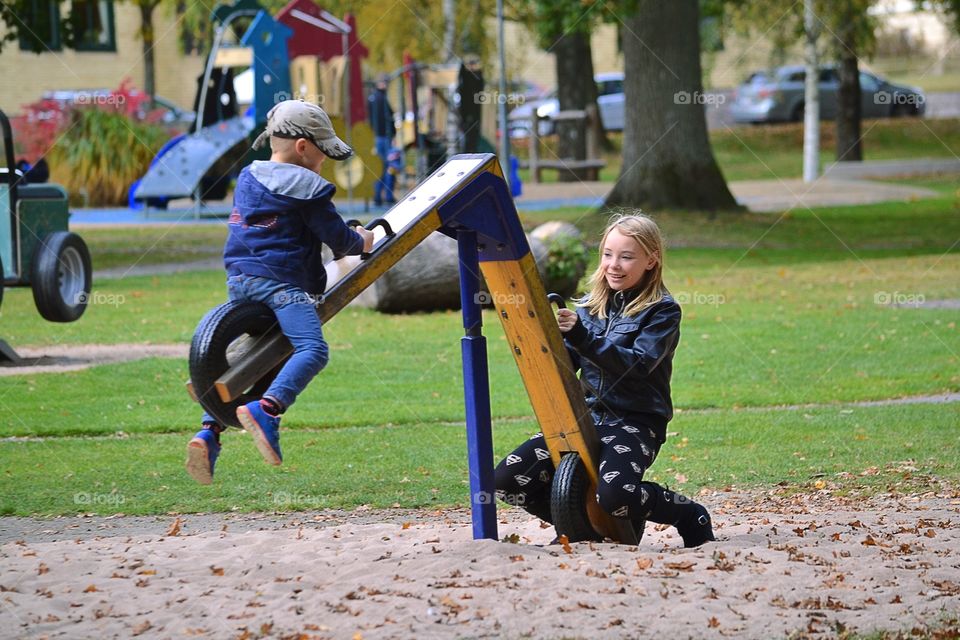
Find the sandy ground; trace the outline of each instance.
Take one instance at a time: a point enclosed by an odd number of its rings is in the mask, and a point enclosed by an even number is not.
[[[151,357],[176,358],[187,358],[189,353],[189,344],[147,344],[137,343],[121,344],[75,344],[17,348],[17,352],[22,361],[15,366],[9,365],[0,365],[0,377],[6,376],[45,373],[55,373],[80,370],[96,365],[131,361]]]
[[[4,542],[0,548],[0,628],[4,637],[285,638],[622,638],[626,637],[717,638],[835,637],[849,631],[894,630],[917,632],[960,614],[960,493],[952,490],[913,496],[884,496],[865,501],[834,498],[826,490],[798,496],[729,492],[701,495],[714,512],[718,541],[693,550],[681,548],[675,532],[650,525],[639,547],[609,544],[550,545],[554,530],[516,510],[501,509],[499,535],[511,542],[473,541],[466,510],[438,512],[370,511],[258,515],[195,515],[143,518],[0,519]]]

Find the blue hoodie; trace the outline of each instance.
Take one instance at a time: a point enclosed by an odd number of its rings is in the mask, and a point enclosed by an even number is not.
[[[321,244],[328,245],[336,257],[359,254],[364,246],[362,237],[346,225],[332,202],[335,186],[310,170],[296,165],[269,161],[255,161],[239,173],[234,196],[234,204],[229,221],[229,231],[224,250],[224,261],[228,276],[244,274],[263,277],[294,285],[311,294],[323,293],[326,286],[326,275],[321,256]]]

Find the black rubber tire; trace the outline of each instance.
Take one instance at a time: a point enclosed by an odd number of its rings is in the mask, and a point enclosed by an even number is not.
[[[805,115],[805,105],[801,102],[795,106],[791,112],[791,116],[790,118],[792,122],[803,122]]]
[[[224,403],[215,389],[214,383],[242,353],[230,353],[231,344],[235,347],[238,340],[245,337],[256,338],[278,327],[275,315],[269,307],[262,303],[230,301],[209,311],[200,322],[192,339],[189,357],[189,372],[194,391],[202,407],[222,425],[240,427],[235,411],[239,406],[260,398],[276,376],[283,363],[273,369],[237,398],[230,402]]]
[[[552,482],[551,495],[551,516],[558,536],[566,535],[569,542],[592,541],[600,541],[604,538],[594,530],[587,513],[587,500],[595,497],[589,493],[589,477],[578,453],[566,453],[557,468]]]
[[[44,236],[36,248],[31,267],[31,284],[35,304],[42,317],[51,322],[73,322],[82,316],[87,306],[92,285],[92,269],[89,251],[81,237],[71,232],[57,231]]]

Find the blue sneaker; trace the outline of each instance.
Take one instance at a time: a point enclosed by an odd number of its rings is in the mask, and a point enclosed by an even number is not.
[[[263,409],[259,401],[254,401],[237,408],[237,417],[244,429],[251,434],[260,453],[267,463],[273,465],[280,465],[282,461],[279,439],[279,426],[280,418],[269,415]]]
[[[216,435],[212,429],[204,428],[196,434],[188,444],[187,451],[186,470],[191,477],[201,484],[208,485],[212,483],[215,464],[220,452],[221,447],[217,440]]]

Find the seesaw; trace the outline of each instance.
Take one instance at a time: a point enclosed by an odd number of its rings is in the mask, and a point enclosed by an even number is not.
[[[375,235],[374,250],[364,258],[328,264],[328,288],[316,311],[324,324],[432,232],[439,231],[458,241],[463,325],[462,352],[474,538],[497,538],[493,472],[494,468],[485,336],[482,331],[480,275],[485,279],[488,296],[493,301],[557,471],[552,485],[551,512],[557,532],[573,541],[604,538],[635,545],[642,534],[629,521],[611,517],[600,508],[595,498],[599,444],[592,419],[557,325],[556,319],[496,157],[491,154],[455,155],[386,214],[368,225]],[[226,425],[239,426],[234,410],[241,404],[260,397],[293,350],[276,326],[271,310],[262,304],[228,302],[212,310],[201,320],[191,344],[189,391],[205,410]]]

